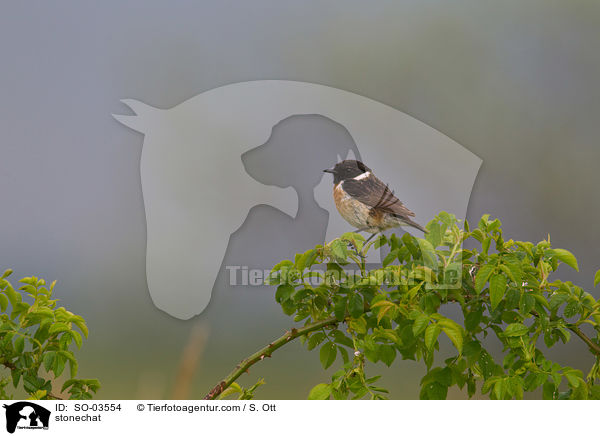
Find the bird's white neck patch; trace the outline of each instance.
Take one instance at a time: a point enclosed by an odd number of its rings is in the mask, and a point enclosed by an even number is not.
[[[353,180],[362,180],[369,177],[372,174],[368,171],[364,173],[359,175],[359,176],[354,177]]]

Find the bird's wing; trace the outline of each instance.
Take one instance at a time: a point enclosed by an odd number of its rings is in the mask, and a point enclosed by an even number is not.
[[[372,174],[370,176],[359,180],[351,179],[344,180],[342,187],[349,195],[370,207],[375,208],[402,217],[413,217],[416,215],[406,207],[402,203],[389,188],[389,187]]]

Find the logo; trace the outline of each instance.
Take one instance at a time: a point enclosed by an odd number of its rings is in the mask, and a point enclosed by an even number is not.
[[[6,428],[9,433],[14,433],[16,429],[48,429],[50,416],[51,412],[42,406],[26,401],[22,401],[7,405],[2,405],[6,410]]]

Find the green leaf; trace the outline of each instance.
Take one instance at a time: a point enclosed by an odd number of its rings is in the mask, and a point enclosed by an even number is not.
[[[7,310],[8,304],[8,299],[5,294],[1,293],[0,294],[0,309],[3,313],[4,312]]]
[[[336,345],[330,342],[327,342],[321,347],[320,352],[320,360],[322,365],[325,370],[332,365],[335,360],[337,353],[337,349]]]
[[[478,271],[475,278],[475,290],[477,294],[480,294],[493,271],[495,270],[495,266],[491,264],[484,264]]]
[[[331,385],[322,383],[313,387],[310,392],[308,396],[308,400],[325,400],[329,399],[330,395],[331,395],[332,389]]]
[[[347,246],[346,242],[340,239],[336,239],[330,243],[330,247],[332,253],[336,259],[346,261],[347,259]]]
[[[518,285],[520,286],[522,282],[522,269],[520,261],[511,257],[509,257],[504,259],[504,265],[503,265],[508,272],[507,273],[512,280]]]
[[[308,341],[307,350],[312,350],[324,340],[326,336],[325,333],[321,332],[316,332],[311,335]]]
[[[503,334],[507,337],[515,337],[522,336],[528,333],[529,329],[529,328],[521,323],[512,323],[507,326]]]
[[[594,282],[593,286],[596,287],[600,281],[600,270],[599,270],[595,273]]]
[[[24,349],[24,343],[25,339],[24,337],[19,335],[15,340],[14,344],[15,352],[18,354],[22,354]]]
[[[367,323],[364,317],[361,317],[356,319],[352,319],[348,322],[348,326],[357,333],[362,334],[366,333],[367,331]]]
[[[393,250],[389,252],[384,259],[382,265],[385,268],[387,266],[397,258],[398,251],[397,250]]]
[[[43,360],[43,364],[46,371],[48,372],[53,366],[54,361],[55,357],[55,352],[53,351],[49,351],[44,354]]]
[[[473,361],[477,359],[478,358],[482,348],[480,343],[478,341],[474,340],[473,341],[467,342],[464,346],[463,350],[463,354],[469,361]]]
[[[392,311],[392,317],[395,312],[396,306],[394,303],[388,300],[383,300],[371,305],[371,309],[378,307],[377,315],[377,319],[378,325],[381,321],[389,311]]]
[[[446,367],[442,368],[437,368],[436,367],[437,371],[435,370],[431,371],[432,375],[435,380],[443,385],[448,386],[448,387],[452,385],[452,371],[449,367]]]
[[[440,224],[432,220],[426,227],[428,231],[426,238],[434,248],[439,246],[442,240],[442,237]]]
[[[45,396],[46,398],[47,391],[45,390],[39,390],[34,393],[32,393],[28,400],[40,400],[44,399]]]
[[[415,337],[420,335],[425,330],[429,323],[430,318],[428,315],[422,314],[415,319],[412,329],[413,333]]]
[[[430,350],[432,349],[441,331],[438,325],[436,324],[430,324],[426,329],[425,331],[424,340],[426,348]]]
[[[546,400],[550,400],[554,399],[555,387],[555,385],[551,382],[545,382],[543,385],[543,399]]]
[[[238,393],[238,394],[242,393],[242,389],[240,385],[234,382],[226,389],[219,395],[218,399],[223,399],[230,395]]]
[[[499,274],[494,274],[490,280],[490,298],[492,311],[496,308],[503,298],[506,290],[506,276]]]
[[[346,309],[348,298],[346,297],[341,297],[336,303],[334,307],[334,313],[338,321],[343,321],[346,315]]]
[[[573,388],[577,388],[579,385],[584,383],[584,382],[581,377],[580,377],[576,371],[567,371],[563,373],[566,378],[567,378],[569,385],[573,387]]]
[[[364,306],[362,298],[359,294],[353,294],[350,299],[349,304],[349,311],[352,318],[356,318],[360,317],[363,313],[364,311]]]
[[[395,359],[396,355],[396,351],[394,347],[389,345],[382,345],[380,348],[380,354],[379,356],[382,362],[384,362],[389,368]]]
[[[453,343],[457,349],[459,353],[462,353],[464,337],[464,332],[461,326],[452,320],[447,318],[439,321],[438,324],[444,332],[449,338]]]
[[[564,263],[570,266],[577,271],[579,271],[577,260],[573,254],[567,250],[563,249],[553,249],[549,250],[553,255],[553,256],[557,258]]]
[[[527,315],[533,308],[535,304],[535,298],[529,292],[525,292],[521,295],[519,303],[519,310],[523,315]]]
[[[56,334],[62,332],[68,331],[70,330],[69,326],[65,323],[61,322],[56,322],[50,327],[49,332],[50,335]]]
[[[29,393],[31,393],[35,392],[39,389],[40,385],[40,381],[41,379],[37,377],[29,375],[24,375],[23,378],[23,386],[25,390]]]
[[[420,396],[421,399],[436,400],[445,400],[447,396],[448,388],[449,387],[445,386],[438,382],[434,382],[423,386]]]
[[[569,294],[559,293],[558,294],[554,294],[551,298],[549,304],[550,310],[554,310],[561,306],[563,303],[569,299]]]
[[[580,305],[580,303],[576,300],[571,300],[567,305],[564,310],[563,316],[566,318],[570,318],[574,316],[579,313]]]
[[[437,256],[434,248],[430,242],[425,239],[421,239],[417,239],[422,255],[424,265],[429,267],[434,270],[436,270],[438,265]]]
[[[286,284],[278,286],[275,296],[275,300],[279,303],[280,303],[289,299],[294,291],[295,288],[290,285]]]
[[[20,294],[15,291],[11,285],[9,285],[4,289],[4,293],[5,293],[14,309],[17,304],[17,303],[21,302],[22,298]]]
[[[508,386],[506,382],[507,380],[503,378],[502,378],[498,380],[497,381],[494,386],[494,393],[497,399],[500,400],[504,399]]]
[[[465,328],[469,331],[474,331],[482,320],[482,309],[481,309],[467,313],[465,317]]]

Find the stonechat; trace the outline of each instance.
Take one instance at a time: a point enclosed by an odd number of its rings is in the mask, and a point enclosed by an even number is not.
[[[333,181],[334,185],[333,194],[336,207],[341,216],[349,223],[360,231],[366,231],[373,234],[370,239],[378,233],[391,228],[408,225],[426,232],[423,227],[411,219],[415,214],[406,207],[394,194],[389,187],[374,175],[371,169],[361,162],[354,160],[344,160],[333,167],[323,171],[333,174]]]

